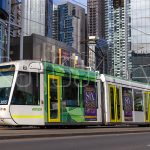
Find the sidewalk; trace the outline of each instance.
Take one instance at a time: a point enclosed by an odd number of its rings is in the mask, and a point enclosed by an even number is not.
[[[97,135],[114,134],[132,133],[149,132],[150,132],[150,127],[142,127],[118,128],[112,128],[101,127],[97,128],[93,128],[75,129],[44,129],[26,128],[0,128],[0,140],[13,139],[30,138],[39,138],[44,137],[42,138],[51,137],[57,137],[72,136]]]

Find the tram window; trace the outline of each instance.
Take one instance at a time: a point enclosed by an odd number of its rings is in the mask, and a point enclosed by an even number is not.
[[[83,93],[84,107],[92,107],[93,109],[98,108],[98,104],[97,93],[97,86],[95,82],[83,82]]]
[[[37,73],[21,72],[19,72],[18,75],[14,91],[11,104],[16,105],[39,105],[40,101],[40,96],[39,92],[40,94],[39,87],[39,74]]]
[[[8,103],[9,98],[10,94],[10,92],[12,84],[14,73],[15,72],[11,72],[7,71],[9,72],[5,71],[7,72],[1,72],[0,75],[0,105],[7,105]]]
[[[143,111],[143,98],[142,91],[140,90],[135,90],[134,88],[134,110],[137,111]]]
[[[79,105],[79,81],[75,79],[71,79],[63,78],[62,85],[63,91],[62,89],[63,100],[65,103],[67,107],[78,107]]]

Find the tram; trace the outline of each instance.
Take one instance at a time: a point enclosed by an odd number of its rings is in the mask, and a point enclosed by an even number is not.
[[[105,75],[100,75],[95,72],[89,71],[53,64],[46,62],[30,60],[23,60],[19,61],[4,63],[0,64],[0,125],[7,125],[22,126],[26,125],[41,126],[64,125],[91,125],[126,124],[150,124],[150,86],[142,83],[124,80]]]

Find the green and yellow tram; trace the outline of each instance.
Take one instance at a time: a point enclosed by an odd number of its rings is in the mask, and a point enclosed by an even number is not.
[[[0,124],[3,125],[53,125],[76,125],[97,124],[101,122],[101,117],[99,117],[100,111],[98,104],[98,99],[96,77],[96,72],[84,71],[84,70],[67,67],[57,65],[46,62],[36,61],[17,61],[15,62],[5,63],[0,65]]]
[[[23,60],[21,61],[9,62],[0,64],[0,125],[7,125],[22,126],[26,125],[41,126],[64,125],[96,125],[121,124],[150,124],[150,86],[145,84],[121,79],[110,76],[98,74],[94,72],[52,64],[48,62],[29,60]]]

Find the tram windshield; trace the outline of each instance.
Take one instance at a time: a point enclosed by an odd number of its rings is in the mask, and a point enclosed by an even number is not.
[[[39,83],[40,77],[38,73],[30,72],[20,72],[22,71],[18,72],[18,74],[15,87],[12,98],[11,104],[14,105],[39,105],[40,101],[40,96],[39,92],[40,94]]]
[[[7,105],[8,103],[9,98],[10,94],[11,87],[12,85],[13,79],[15,68],[15,66],[10,65],[8,66],[1,66],[0,69],[0,105]]]

